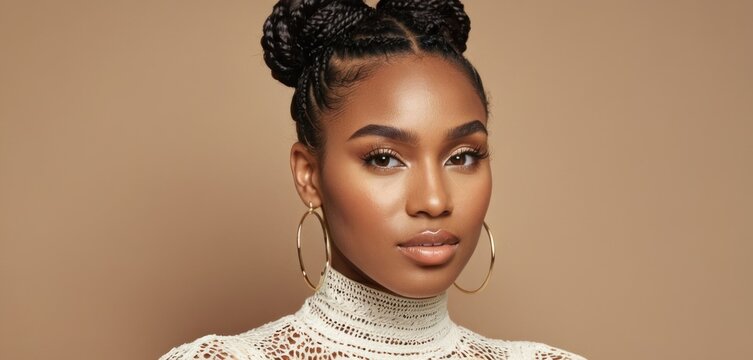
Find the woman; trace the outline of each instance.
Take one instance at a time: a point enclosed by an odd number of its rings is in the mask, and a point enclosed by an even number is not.
[[[453,284],[473,253],[482,231],[492,186],[487,144],[487,98],[479,75],[463,55],[471,24],[458,0],[383,0],[373,9],[359,0],[282,1],[276,4],[264,27],[262,42],[266,61],[275,79],[295,89],[291,108],[299,141],[292,146],[290,158],[295,187],[308,210],[302,222],[320,206],[327,223],[321,219],[329,257],[319,284],[312,284],[302,266],[304,279],[316,290],[299,311],[237,336],[210,335],[173,349],[161,359],[384,359],[393,358],[440,359],[463,358],[507,359],[584,359],[577,355],[540,343],[488,339],[453,323],[447,313],[447,289]]]

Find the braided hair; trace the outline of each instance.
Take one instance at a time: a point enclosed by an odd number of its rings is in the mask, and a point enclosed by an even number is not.
[[[295,122],[298,140],[315,153],[320,153],[324,142],[321,129],[321,115],[329,111],[336,111],[353,86],[367,77],[390,56],[426,53],[440,56],[456,64],[471,81],[488,113],[488,101],[478,72],[464,56],[470,29],[470,21],[460,0],[381,0],[374,9],[360,0],[279,0],[264,24],[261,42],[264,52],[264,59],[274,78],[287,86],[295,88],[291,104],[291,114]]]

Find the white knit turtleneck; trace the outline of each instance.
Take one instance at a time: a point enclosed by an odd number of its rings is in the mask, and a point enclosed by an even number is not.
[[[321,288],[307,299],[297,312],[238,335],[232,336],[209,335],[172,349],[159,360],[217,359],[228,360],[285,359],[460,359],[467,358],[521,360],[586,360],[580,356],[545,344],[525,341],[508,341],[489,339],[453,323],[447,312],[447,293],[424,299],[410,299],[389,294],[366,286],[350,279],[333,269],[326,271]]]

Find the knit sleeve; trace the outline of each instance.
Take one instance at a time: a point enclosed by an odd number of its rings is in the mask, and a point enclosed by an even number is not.
[[[192,360],[196,359],[211,360],[262,360],[267,358],[257,350],[248,344],[243,343],[238,338],[231,336],[207,335],[192,342],[175,347],[158,359],[161,360]]]
[[[569,352],[565,350],[542,343],[525,341],[518,341],[520,354],[520,359],[533,360],[587,360],[585,357]]]

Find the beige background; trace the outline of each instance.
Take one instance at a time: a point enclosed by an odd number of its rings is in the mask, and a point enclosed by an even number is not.
[[[294,192],[286,158],[295,133],[287,111],[291,90],[273,81],[263,63],[259,41],[261,26],[274,1],[0,1],[0,356],[4,359],[154,359],[176,345],[209,333],[235,334],[295,311],[310,293],[298,273],[294,247],[295,225],[305,209]],[[596,359],[717,359],[746,357],[750,352],[753,293],[753,223],[753,1],[491,1],[466,0],[473,24],[468,56],[478,67],[491,95],[494,193],[487,220],[498,240],[499,259],[490,288],[473,297],[451,290],[451,314],[457,322],[487,336],[545,342]],[[482,246],[461,280],[468,287],[479,281],[489,253]],[[313,254],[318,235],[311,226],[307,240]]]

